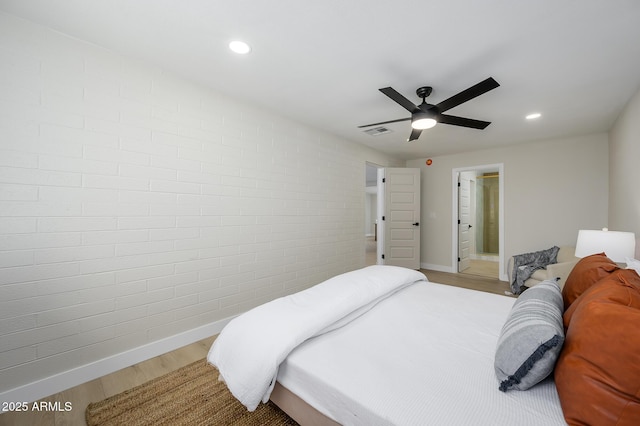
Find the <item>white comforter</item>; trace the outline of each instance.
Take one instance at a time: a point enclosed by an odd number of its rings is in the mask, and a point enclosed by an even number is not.
[[[464,426],[497,425],[537,426],[566,425],[555,386],[552,377],[526,391],[501,392],[494,368],[495,348],[503,325],[516,298],[429,282],[418,282],[381,301],[374,309],[342,328],[306,341],[291,352],[280,366],[277,379],[282,386],[337,423],[349,426],[431,425]]]
[[[306,340],[342,326],[366,312],[379,302],[401,289],[426,278],[422,273],[408,269],[390,266],[371,266],[366,268],[342,274],[301,292],[274,300],[251,310],[233,319],[218,336],[208,354],[208,361],[217,368],[232,394],[251,411],[255,410],[260,402],[267,402],[275,384],[279,366],[291,351]]]

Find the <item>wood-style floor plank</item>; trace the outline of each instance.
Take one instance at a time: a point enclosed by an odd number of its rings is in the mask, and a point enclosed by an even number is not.
[[[102,384],[102,380],[99,378],[78,386],[74,387],[53,396],[61,402],[72,402],[73,409],[68,412],[59,412],[55,413],[55,426],[69,426],[82,425],[86,424],[85,419],[85,409],[90,402],[100,401],[105,398],[105,394]]]
[[[42,401],[59,402],[63,407],[66,402],[71,402],[73,409],[68,412],[44,412],[32,411],[17,413],[4,413],[0,415],[0,426],[53,426],[85,426],[85,408],[91,402],[96,402],[136,386],[205,357],[216,336],[212,336],[168,353],[142,362],[56,394],[43,399]],[[427,270],[423,270],[430,281],[445,284],[504,295],[509,289],[508,283],[496,279],[464,274],[456,274]]]
[[[81,426],[86,425],[85,412],[87,405],[91,402],[97,402],[141,384],[205,357],[215,338],[213,336],[167,353],[150,359],[48,397],[41,400],[54,402],[58,401],[63,407],[66,402],[72,403],[72,410],[67,412],[41,412],[33,411],[4,413],[0,415],[0,426],[38,426]]]
[[[51,411],[30,410],[28,411],[18,411],[4,413],[0,415],[0,425],[18,425],[41,426],[50,426],[55,424],[55,414]],[[55,401],[56,396],[54,395],[36,402],[36,403]],[[29,403],[29,407],[33,407],[33,403]],[[28,418],[28,423],[23,421]]]
[[[430,281],[438,283],[445,284],[502,295],[506,295],[505,291],[510,293],[510,288],[508,282],[499,280],[499,279],[467,274],[457,273],[451,273],[429,270],[422,270]]]

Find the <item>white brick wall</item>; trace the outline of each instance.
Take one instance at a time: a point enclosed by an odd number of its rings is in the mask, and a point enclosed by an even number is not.
[[[276,297],[300,290],[334,275],[364,265],[364,163],[399,164],[385,156],[224,97],[160,70],[0,13],[0,392],[233,315]]]

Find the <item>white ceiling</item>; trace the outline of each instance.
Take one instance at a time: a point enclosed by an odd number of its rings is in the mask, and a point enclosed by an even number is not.
[[[142,59],[214,89],[339,136],[406,159],[440,155],[535,140],[608,131],[623,107],[640,85],[640,1],[634,0],[445,0],[305,0],[0,0],[0,10],[13,14],[132,57]],[[416,88],[426,85],[434,87],[429,103],[439,102],[491,76],[502,86],[446,113],[493,122],[485,131],[442,124],[424,132],[418,141],[406,143],[411,128],[408,122],[387,125],[394,133],[374,137],[364,134],[358,125],[407,117],[408,113],[376,89],[391,86],[417,104]],[[228,42],[238,37],[250,43],[254,51],[247,56],[236,56],[227,49]],[[536,111],[544,114],[538,121],[525,121],[524,115]]]

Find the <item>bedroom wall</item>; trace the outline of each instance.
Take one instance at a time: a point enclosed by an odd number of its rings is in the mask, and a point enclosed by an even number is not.
[[[554,245],[575,245],[578,229],[597,229],[607,226],[608,204],[608,142],[606,133],[578,137],[541,141],[500,148],[432,158],[433,164],[427,167],[424,159],[407,161],[407,167],[417,167],[421,168],[422,206],[421,262],[423,266],[446,271],[453,271],[456,265],[452,265],[452,169],[500,163],[504,164],[505,263],[511,255],[548,248]]]
[[[631,99],[610,131],[609,154],[610,173],[609,178],[609,229],[636,232],[636,247],[635,258],[640,257],[640,192],[637,187],[640,180],[640,170],[638,163],[640,156],[640,89]]]
[[[0,393],[112,356],[129,352],[152,342],[163,342],[135,356],[147,358],[188,343],[170,339],[177,335],[222,320],[273,298],[308,287],[338,273],[364,266],[365,162],[401,167],[403,162],[230,99],[156,68],[15,18],[0,13],[0,273]],[[108,365],[112,371],[124,367],[120,358]],[[49,382],[48,394],[63,389]],[[72,380],[87,381],[87,370]]]

